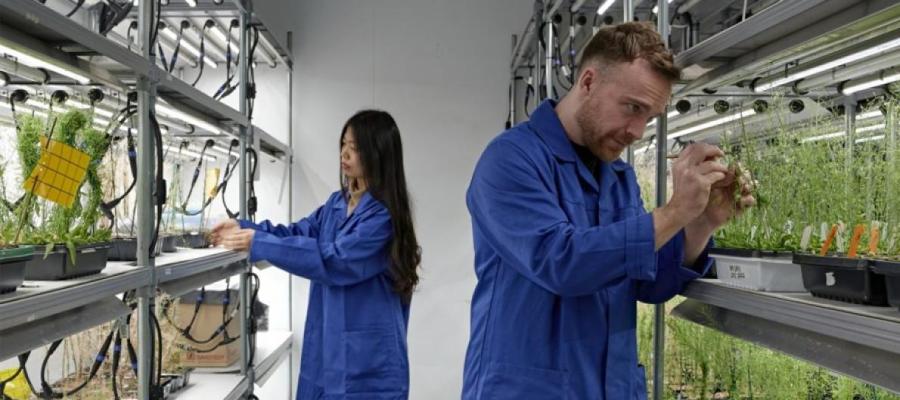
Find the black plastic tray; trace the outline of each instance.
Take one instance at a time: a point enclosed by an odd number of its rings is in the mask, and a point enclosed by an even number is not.
[[[162,252],[167,253],[172,253],[177,252],[178,237],[169,235],[171,236],[164,236],[162,240]]]
[[[197,249],[208,248],[211,244],[208,240],[206,234],[201,232],[196,234],[192,233],[186,233],[181,236],[181,242],[182,246],[193,249]]]
[[[837,256],[821,256],[805,254],[794,254],[793,262],[801,265],[804,287],[811,292],[814,296],[851,303],[879,306],[887,306],[886,288],[884,276],[876,274],[871,270],[868,260],[856,258],[848,258]]]
[[[111,245],[106,243],[81,246],[76,249],[76,257],[74,265],[65,246],[57,245],[45,258],[42,249],[39,245],[35,255],[27,264],[25,280],[64,280],[96,274],[102,271],[106,266],[108,255]]]
[[[110,244],[109,257],[109,261],[136,261],[137,249],[137,242],[136,238],[113,238]],[[161,238],[157,246],[154,256],[158,256],[161,252],[162,248],[164,245]]]
[[[26,264],[33,256],[33,252],[24,250],[14,249],[10,249],[9,255],[3,254],[4,251],[0,251],[0,294],[10,293],[15,291],[24,281]]]
[[[900,262],[896,261],[876,260],[871,261],[873,271],[878,274],[883,275],[885,279],[887,300],[890,305],[899,309],[900,309]]]

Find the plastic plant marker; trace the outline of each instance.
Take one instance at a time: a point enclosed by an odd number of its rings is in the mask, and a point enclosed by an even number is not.
[[[834,224],[831,228],[824,242],[821,247],[819,255],[822,256],[826,256],[833,242],[838,230],[838,225]]]
[[[849,246],[848,253],[848,258],[856,258],[857,256],[859,244],[863,233],[865,232],[866,226],[862,224],[858,224],[854,229]]]
[[[843,222],[839,221],[838,226],[836,237],[836,247],[838,251],[842,253],[845,251],[844,246],[845,241],[844,239],[844,235],[846,228]]]
[[[868,254],[874,257],[877,253],[878,244],[880,239],[880,231],[876,221],[872,227],[869,235]]]
[[[800,249],[804,251],[808,249],[810,244],[813,227],[810,225],[804,228],[801,239],[800,245]]]
[[[827,223],[823,222],[820,226],[820,238],[824,238],[828,236],[828,233],[830,228]]]
[[[210,198],[214,198],[218,194],[220,173],[220,168],[212,168],[207,170],[206,169],[204,187],[209,199]]]

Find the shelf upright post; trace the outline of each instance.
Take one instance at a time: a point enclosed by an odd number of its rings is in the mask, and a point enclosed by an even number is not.
[[[150,249],[155,221],[153,186],[155,181],[154,138],[151,123],[151,113],[154,107],[156,76],[139,76],[137,80],[138,112],[138,172],[136,187],[137,227],[137,266],[150,269],[149,281],[145,287],[138,289],[138,337],[139,345],[138,362],[138,399],[149,400],[151,396],[154,354],[153,349],[154,338],[152,324],[156,287],[155,262],[150,256]],[[154,18],[154,1],[140,1],[138,13],[141,54],[151,67],[155,64],[152,39]]]
[[[653,400],[662,400],[664,392],[664,380],[665,330],[665,303],[655,306],[654,318],[653,385]],[[663,112],[658,118],[656,135],[657,153],[656,201],[658,207],[663,207],[667,200],[667,113]],[[667,47],[669,40],[668,5],[667,0],[658,0],[658,31]]]
[[[546,50],[544,62],[544,69],[545,89],[547,93],[547,98],[553,98],[554,88],[553,76],[555,69],[553,57],[553,50],[555,45],[554,40],[554,25],[552,20],[552,16],[549,15],[543,20],[546,27],[546,33],[545,42]]]
[[[252,308],[250,292],[250,278],[251,267],[249,262],[240,277],[239,295],[240,299],[241,363],[241,371],[248,383],[247,393],[252,394],[255,381],[254,371],[251,367],[253,351],[250,347],[254,344],[250,341],[251,331],[250,311]],[[240,12],[240,35],[239,68],[240,75],[239,98],[240,113],[245,117],[249,117],[250,53],[250,19],[252,11],[252,2],[247,1]],[[246,156],[248,148],[252,145],[252,121],[248,121],[248,125],[240,127],[240,190],[240,215],[242,219],[249,219],[248,196],[248,190],[253,176],[250,175],[248,158]]]
[[[634,8],[634,0],[623,0],[623,22],[629,22],[633,20]],[[629,164],[634,165],[634,146],[628,146],[626,153],[626,162]]]
[[[288,111],[287,115],[288,123],[288,146],[291,153],[288,158],[288,217],[289,221],[294,221],[293,210],[293,174],[294,166],[293,162],[294,158],[293,137],[293,92],[294,82],[293,65],[288,63],[288,80],[289,84],[288,97]],[[293,333],[294,328],[293,307],[293,274],[288,274],[288,325]],[[288,387],[288,392],[292,398],[297,395],[291,391],[296,390],[291,378],[295,376],[295,363],[293,347],[293,337],[291,337],[292,347],[289,356],[289,377],[292,377],[287,381]],[[288,31],[286,41],[288,54],[293,55],[293,31]]]
[[[516,76],[518,68],[515,64],[512,69],[510,77],[509,100],[509,118],[507,122],[507,127],[512,127],[516,122],[516,113],[515,106],[517,102],[516,99]],[[512,34],[512,52],[513,62],[514,64],[518,56],[516,50],[519,38],[516,34]]]

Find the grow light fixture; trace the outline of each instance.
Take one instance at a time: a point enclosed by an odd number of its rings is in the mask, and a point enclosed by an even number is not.
[[[90,83],[91,79],[88,77],[77,72],[73,71],[71,67],[59,65],[63,63],[42,60],[1,44],[0,45],[0,53],[5,53],[16,58],[21,63],[34,68],[41,68],[52,71],[72,79],[83,85]]]
[[[744,118],[752,116],[757,114],[755,110],[751,109],[748,109],[739,113],[709,121],[698,125],[673,132],[669,134],[668,138],[673,139],[690,134],[721,125]]]
[[[802,143],[812,142],[829,139],[847,135],[846,132],[842,131],[837,132],[816,136],[808,138],[805,138],[800,141]]]
[[[796,73],[753,88],[753,92],[761,92],[814,75],[821,73],[846,64],[850,64],[860,60],[892,50],[896,48],[900,47],[900,38],[895,39],[861,51],[844,56],[829,62],[824,63]]]
[[[200,59],[200,52],[198,48],[194,46],[190,43],[183,37],[179,40],[178,34],[171,29],[171,28],[167,26],[162,30],[163,34],[169,38],[177,43],[180,41],[180,46],[196,57]],[[212,68],[217,68],[217,64],[207,56],[204,56],[202,60],[204,63]]]
[[[615,0],[605,0],[600,6],[598,9],[597,13],[598,15],[602,15],[614,4]]]
[[[858,139],[854,142],[858,144],[873,141],[882,140],[886,137],[883,134],[881,135],[873,136],[865,138]]]
[[[187,123],[191,124],[215,134],[221,134],[224,132],[215,126],[207,122],[190,115],[165,104],[157,103],[156,107],[156,111],[165,116],[178,120],[182,120]]]
[[[653,7],[652,12],[654,14],[658,14],[658,4]],[[673,0],[667,0],[667,4],[673,3],[672,2]]]
[[[873,79],[853,80],[845,82],[843,86],[840,87],[840,92],[845,95],[853,94],[865,90],[899,81],[900,81],[900,69],[893,69],[889,71],[882,71]]]
[[[8,84],[8,80],[6,78],[5,74],[1,73],[0,74],[0,86],[5,86]]]
[[[185,0],[185,1],[190,7],[194,8],[198,5],[197,4],[196,0]]]

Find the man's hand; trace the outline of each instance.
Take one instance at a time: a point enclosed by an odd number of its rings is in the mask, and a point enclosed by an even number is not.
[[[695,221],[698,227],[705,231],[712,233],[733,218],[739,215],[745,210],[755,205],[756,201],[752,194],[754,187],[754,182],[748,171],[743,171],[739,163],[729,167],[726,177],[712,186],[709,201],[705,210]]]
[[[237,251],[249,251],[256,231],[252,229],[237,229],[222,236],[221,243],[226,249]]]
[[[653,212],[656,234],[656,249],[660,248],[666,243],[679,231],[698,218],[707,209],[713,185],[726,178],[729,169],[715,160],[724,155],[718,147],[701,143],[696,143],[688,146],[673,164],[672,173],[674,188],[672,197],[667,205]]]
[[[715,160],[725,155],[717,146],[701,143],[696,143],[690,145],[683,151],[672,165],[673,195],[666,207],[671,207],[678,219],[685,225],[699,217],[707,208],[713,187],[728,177],[729,169]]]
[[[231,234],[236,231],[240,230],[240,226],[238,222],[233,219],[229,219],[218,224],[213,228],[209,234],[209,239],[211,243],[215,246],[221,245],[223,237]]]

